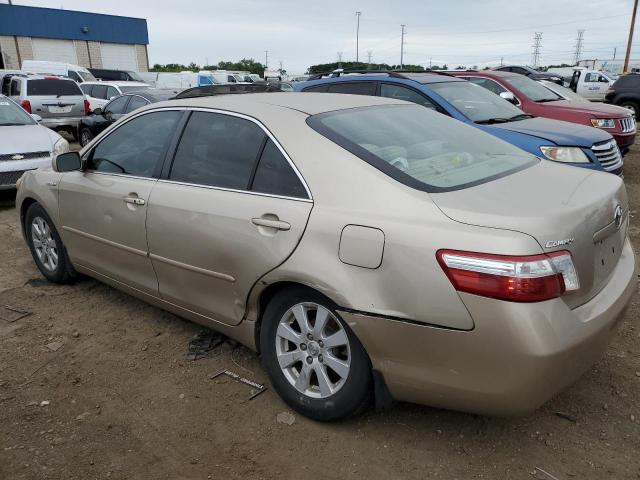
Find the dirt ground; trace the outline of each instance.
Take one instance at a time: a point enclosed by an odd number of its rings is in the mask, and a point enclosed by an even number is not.
[[[599,363],[574,385],[529,416],[509,419],[490,418],[402,403],[382,413],[370,412],[354,420],[333,424],[314,423],[296,414],[292,425],[277,422],[277,414],[290,411],[272,389],[249,401],[249,389],[226,378],[210,379],[209,375],[225,367],[258,382],[269,383],[254,352],[226,344],[196,362],[186,358],[189,341],[202,328],[87,278],[74,286],[56,286],[43,281],[22,241],[12,195],[3,194],[0,204],[0,305],[9,305],[34,313],[12,323],[0,320],[0,480],[37,479],[269,479],[273,478],[464,479],[640,479],[640,297],[636,295],[617,336]],[[626,180],[633,215],[640,205],[640,145],[626,157]],[[630,229],[636,251],[640,251],[640,232],[637,214]]]

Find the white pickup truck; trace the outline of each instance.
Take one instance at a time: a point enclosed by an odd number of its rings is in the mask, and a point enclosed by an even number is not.
[[[588,100],[595,101],[604,101],[607,90],[614,83],[615,79],[611,77],[609,73],[580,67],[569,67],[565,68],[548,69],[548,72],[555,73],[561,75],[565,81],[564,85]]]

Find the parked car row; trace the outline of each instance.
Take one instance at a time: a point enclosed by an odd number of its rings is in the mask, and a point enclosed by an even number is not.
[[[326,77],[295,85],[296,93],[260,93],[216,94],[216,86],[198,87],[167,101],[148,104],[111,123],[79,152],[55,155],[51,168],[27,171],[18,181],[16,203],[25,240],[41,274],[52,282],[69,283],[79,274],[91,276],[164,309],[217,330],[259,352],[274,389],[295,411],[320,421],[336,420],[398,400],[492,415],[512,415],[531,411],[574,381],[602,355],[637,287],[637,267],[628,234],[629,204],[622,178],[599,170],[619,173],[622,159],[612,136],[604,129],[533,116],[481,86],[451,75],[384,72]],[[150,89],[113,98],[95,118],[126,114],[135,99],[151,93]],[[518,83],[512,94],[522,105],[538,92]],[[497,72],[508,86],[516,73]]]

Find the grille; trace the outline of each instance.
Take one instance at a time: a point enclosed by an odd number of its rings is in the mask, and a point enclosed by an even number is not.
[[[620,169],[623,165],[622,157],[614,139],[603,143],[593,145],[592,150],[595,155],[604,169],[610,172]]]
[[[15,185],[17,181],[22,175],[26,171],[22,171],[4,172],[0,172],[0,185]]]
[[[622,119],[620,121],[621,128],[623,133],[630,133],[635,131],[636,129],[636,122],[634,117],[633,116],[629,116]]]
[[[48,157],[50,156],[50,152],[46,151],[41,151],[37,152],[18,153],[6,154],[0,154],[0,161],[8,161],[25,160],[41,158]],[[15,159],[11,158],[17,155],[23,156],[23,158]]]

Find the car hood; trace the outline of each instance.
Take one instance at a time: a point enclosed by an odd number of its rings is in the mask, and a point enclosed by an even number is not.
[[[608,280],[620,256],[625,239],[628,220],[628,202],[624,182],[615,175],[541,161],[535,165],[514,174],[473,187],[450,192],[429,194],[434,202],[447,217],[461,223],[521,232],[535,238],[545,252],[567,250],[571,252],[581,284],[580,289],[562,298],[573,308],[587,302],[601,290]],[[615,212],[619,205],[623,214],[619,228],[615,228]]]
[[[574,146],[589,148],[595,143],[606,141],[612,138],[610,134],[606,131],[573,123],[539,117],[512,122],[490,125],[493,128],[522,133],[534,136],[551,141],[557,145]]]
[[[577,113],[581,113],[594,118],[623,118],[631,115],[628,110],[618,106],[595,102],[586,103],[574,102],[567,100],[558,100],[560,101],[548,102],[541,105],[557,107]]]
[[[23,125],[19,126],[0,126],[0,154],[5,154],[35,152],[40,152],[45,151],[52,152],[54,143],[61,137],[56,133],[39,125]]]

